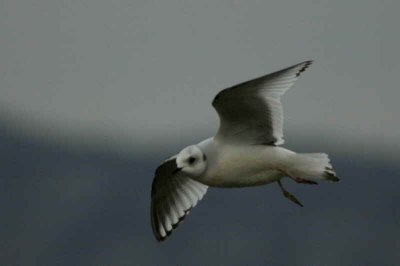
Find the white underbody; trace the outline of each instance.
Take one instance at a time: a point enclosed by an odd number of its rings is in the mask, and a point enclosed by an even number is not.
[[[220,143],[211,138],[198,144],[207,157],[207,169],[201,176],[194,178],[198,181],[209,186],[222,187],[238,187],[253,186],[271,183],[276,181],[284,177],[286,172],[293,163],[295,152],[280,147],[261,145],[233,145]]]

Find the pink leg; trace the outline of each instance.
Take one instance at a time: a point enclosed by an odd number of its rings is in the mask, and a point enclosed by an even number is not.
[[[281,183],[281,181],[279,180],[277,181],[280,188],[284,196],[293,202],[302,207],[303,207],[302,203],[292,194],[285,189]]]
[[[289,177],[293,180],[297,182],[297,183],[306,184],[313,184],[311,185],[319,184],[317,182],[305,179],[291,175],[289,172],[285,171],[285,175]]]
[[[305,184],[314,184],[312,185],[318,184],[318,183],[314,181],[308,180],[302,178],[289,176],[290,178],[298,183]]]

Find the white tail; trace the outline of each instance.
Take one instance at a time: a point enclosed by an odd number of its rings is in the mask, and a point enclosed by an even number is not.
[[[289,170],[290,174],[296,177],[303,178],[312,177],[336,182],[340,180],[340,179],[336,174],[331,164],[327,154],[323,153],[305,153],[301,154],[295,154],[293,157],[292,165]]]

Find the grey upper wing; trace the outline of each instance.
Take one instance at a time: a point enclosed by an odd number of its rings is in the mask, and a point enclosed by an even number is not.
[[[276,72],[237,85],[223,90],[217,94],[212,103],[218,114],[220,119],[220,126],[216,136],[217,141],[227,142],[251,144],[280,145],[284,143],[283,136],[283,113],[280,98],[295,82],[303,71],[309,67],[312,61],[307,61]]]
[[[166,161],[157,168],[152,185],[151,198],[151,222],[154,235],[158,241],[162,241],[166,239],[177,226],[186,216],[189,212],[202,198],[206,192],[208,187],[186,176],[180,172],[174,172],[177,169],[175,157],[174,157]]]

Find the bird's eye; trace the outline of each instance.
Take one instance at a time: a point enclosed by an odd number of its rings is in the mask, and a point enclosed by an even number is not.
[[[194,157],[189,157],[188,161],[190,163],[188,164],[193,164],[196,160],[196,158]]]

